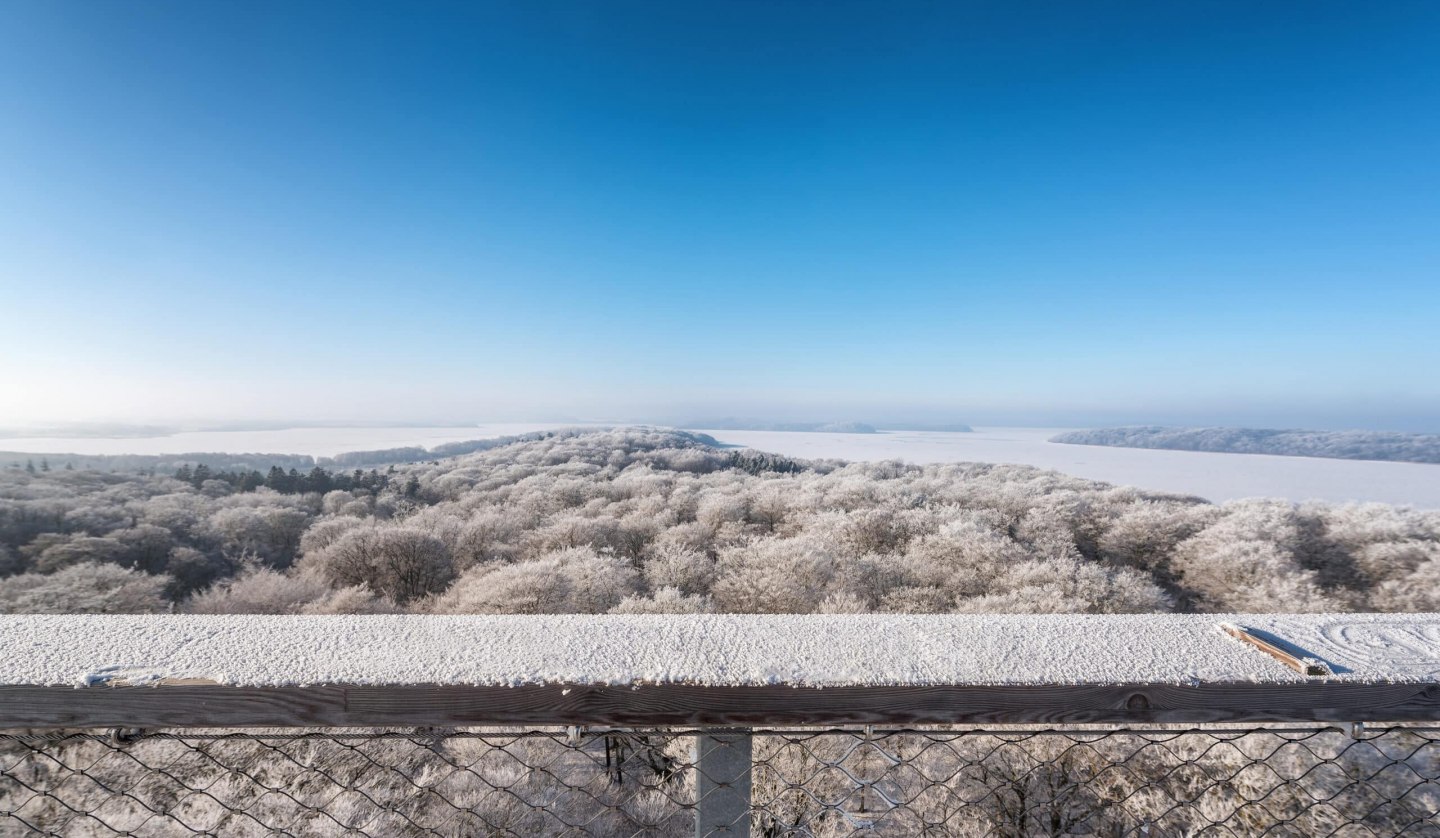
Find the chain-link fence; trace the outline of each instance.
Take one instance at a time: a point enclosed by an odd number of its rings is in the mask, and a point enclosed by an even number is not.
[[[407,836],[552,835],[655,836],[713,834],[781,836],[900,835],[1016,836],[1369,835],[1440,836],[1440,726],[1374,728],[1279,727],[1232,729],[755,730],[751,731],[528,729],[317,730],[30,732],[0,733],[0,835],[135,836]]]

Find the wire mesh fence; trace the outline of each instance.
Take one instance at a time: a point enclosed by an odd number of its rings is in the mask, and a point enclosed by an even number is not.
[[[707,730],[488,729],[164,731],[31,731],[0,734],[0,835],[135,836],[404,836],[551,835],[656,836],[714,834],[779,836],[904,835],[1012,836],[1373,835],[1440,836],[1440,726],[1371,728],[1297,727],[1154,729],[1058,729],[754,730],[749,739],[748,783],[708,775],[717,763],[695,758]],[[700,816],[721,797],[745,793],[732,820],[717,827]]]

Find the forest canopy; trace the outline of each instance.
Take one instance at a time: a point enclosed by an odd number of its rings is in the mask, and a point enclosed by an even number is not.
[[[78,469],[0,468],[0,612],[441,613],[961,612],[1110,613],[1201,611],[1440,610],[1440,513],[1376,504],[1335,505],[1258,499],[1213,504],[1198,498],[1118,487],[1017,465],[816,462],[717,446],[706,436],[675,431],[629,429],[539,433],[440,461],[373,470],[327,471],[116,473]]]

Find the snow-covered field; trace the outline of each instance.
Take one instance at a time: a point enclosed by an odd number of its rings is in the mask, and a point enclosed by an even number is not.
[[[1051,443],[1047,440],[1065,428],[977,428],[974,433],[910,432],[852,434],[740,431],[705,431],[723,442],[799,457],[868,460],[898,459],[919,464],[973,461],[1023,464],[1056,470],[1076,476],[1119,484],[1198,495],[1216,501],[1248,497],[1279,497],[1293,500],[1372,501],[1440,509],[1440,465],[1102,447]]]
[[[925,432],[887,432],[867,434],[708,430],[720,442],[800,457],[857,460],[897,459],[920,464],[971,461],[1030,465],[1112,483],[1198,495],[1216,501],[1247,497],[1280,497],[1293,500],[1374,501],[1440,509],[1440,465],[1101,447],[1050,443],[1048,438],[1067,429],[990,427],[971,433]],[[151,438],[44,438],[0,439],[0,450],[85,454],[174,454],[196,452],[305,454],[326,457],[350,451],[423,446],[569,427],[574,423],[501,423],[453,427],[314,427],[277,430],[190,432]]]

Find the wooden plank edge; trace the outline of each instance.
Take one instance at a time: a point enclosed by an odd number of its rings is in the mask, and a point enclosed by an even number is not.
[[[636,687],[578,686],[474,687],[460,686],[344,686],[249,688],[204,685],[66,687],[0,686],[0,729],[55,727],[344,727],[609,725],[631,727],[805,725],[1241,723],[1440,721],[1440,684],[1363,684],[1324,682],[1289,684],[1234,682],[1196,685],[1143,684],[1129,685],[866,687],[797,688],[788,686],[722,687],[663,685]]]
[[[1231,623],[1221,623],[1220,627],[1226,634],[1263,652],[1295,671],[1308,677],[1323,677],[1332,675],[1330,669],[1321,661],[1312,657],[1300,658],[1260,637],[1247,628]]]

